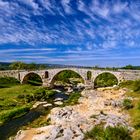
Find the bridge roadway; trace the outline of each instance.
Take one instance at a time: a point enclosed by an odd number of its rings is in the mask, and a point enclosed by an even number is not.
[[[27,79],[29,75],[34,74],[35,74],[39,75],[43,82],[43,85],[46,86],[52,86],[54,82],[55,76],[61,72],[65,70],[69,70],[73,71],[77,73],[83,78],[85,86],[86,85],[94,87],[94,82],[97,77],[98,76],[103,73],[110,73],[114,75],[117,79],[119,84],[121,81],[130,80],[135,80],[140,79],[140,70],[115,70],[117,71],[109,70],[97,70],[86,68],[73,68],[67,67],[69,68],[56,68],[41,70],[28,71],[26,70],[12,70],[0,71],[0,77],[8,76],[9,77],[13,77],[17,79],[22,83],[26,82],[26,78]],[[89,72],[91,73],[91,77],[89,80],[87,74]]]

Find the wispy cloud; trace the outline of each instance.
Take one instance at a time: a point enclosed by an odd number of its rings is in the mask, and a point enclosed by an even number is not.
[[[71,0],[59,0],[61,1],[53,0],[26,0],[22,1],[18,0],[11,1],[5,0],[0,0],[0,47],[8,44],[19,45],[24,44],[34,46],[39,46],[36,50],[32,49],[18,49],[14,48],[5,50],[0,50],[0,54],[9,53],[32,52],[39,51],[47,51],[47,53],[56,53],[56,55],[53,55],[51,60],[56,60],[59,55],[62,59],[62,54],[66,55],[69,53],[77,54],[75,53],[84,54],[94,54],[94,56],[90,55],[90,59],[95,56],[94,52],[98,53],[102,59],[103,54],[99,52],[104,52],[103,51],[109,55],[111,54],[105,50],[125,50],[129,49],[140,48],[140,43],[139,39],[140,35],[140,1],[121,1],[123,0],[112,1],[88,0],[90,1],[82,0],[75,1]],[[57,46],[57,49],[49,49],[47,45]],[[46,49],[40,49],[43,43]]]

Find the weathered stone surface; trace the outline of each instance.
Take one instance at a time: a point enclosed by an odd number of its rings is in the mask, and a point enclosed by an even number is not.
[[[112,74],[117,78],[119,83],[124,80],[134,80],[139,79],[140,75],[140,71],[138,70],[119,70],[115,71],[99,70],[95,70],[86,68],[54,68],[56,69],[52,69],[40,70],[33,71],[19,70],[21,71],[16,70],[0,71],[0,76],[2,77],[6,76],[10,77],[14,77],[19,80],[20,80],[21,83],[23,83],[25,76],[26,76],[31,73],[34,73],[40,76],[43,82],[43,85],[46,86],[52,86],[52,85],[54,81],[54,77],[59,73],[62,71],[66,70],[70,70],[75,72],[77,73],[83,78],[84,82],[84,86],[87,87],[92,87],[94,86],[94,82],[97,76],[103,73],[107,72]],[[91,80],[88,80],[87,77],[87,73],[89,70],[92,74]],[[46,72],[48,73],[48,77],[46,77]]]
[[[57,98],[53,101],[63,101],[63,98]]]
[[[56,105],[62,105],[64,103],[61,101],[57,101],[53,103]]]
[[[79,100],[79,104],[73,106],[69,106],[61,108],[62,107],[56,107],[52,109],[50,113],[47,117],[47,119],[50,119],[50,123],[51,125],[35,129],[33,134],[32,136],[32,140],[83,140],[84,138],[84,133],[89,130],[96,125],[100,124],[104,124],[104,127],[112,126],[112,127],[120,125],[123,126],[127,127],[130,131],[133,131],[133,128],[129,126],[129,116],[122,112],[121,107],[118,102],[124,98],[124,91],[120,89],[121,90],[116,90],[110,89],[112,90],[107,90],[100,92],[101,91],[90,90],[86,90],[82,92],[82,96]],[[16,138],[19,138],[30,134],[30,131],[23,131],[21,135],[17,135]],[[23,138],[22,138],[21,140],[28,140]],[[14,139],[17,140],[19,139]]]
[[[53,105],[50,103],[46,103],[48,104],[44,104],[43,107],[48,108],[46,107],[51,107]]]
[[[46,102],[41,102],[39,101],[37,102],[33,105],[32,109],[36,108],[41,105],[43,106],[48,103],[45,101]]]

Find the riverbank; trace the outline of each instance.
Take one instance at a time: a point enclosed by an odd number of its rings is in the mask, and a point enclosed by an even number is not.
[[[83,140],[87,131],[89,131],[95,126],[102,124],[104,128],[111,127],[117,127],[118,125],[127,128],[130,133],[134,130],[130,125],[130,118],[128,114],[127,115],[125,111],[123,111],[122,106],[123,101],[126,97],[125,94],[126,90],[124,89],[110,89],[108,90],[101,91],[93,90],[86,90],[82,91],[82,97],[79,98],[78,103],[79,104],[63,107],[56,107],[51,110],[49,115],[46,116],[46,122],[48,119],[50,120],[49,125],[43,127],[37,128],[32,128],[27,130],[23,130],[19,131],[14,140],[44,140],[48,139],[59,140],[66,140],[64,139],[71,140]]]

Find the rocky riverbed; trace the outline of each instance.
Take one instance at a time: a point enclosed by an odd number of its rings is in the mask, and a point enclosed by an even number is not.
[[[53,108],[48,116],[46,116],[46,120],[50,119],[50,125],[38,128],[34,128],[27,130],[20,130],[17,134],[14,140],[83,140],[84,138],[84,133],[88,131],[96,125],[100,124],[104,124],[104,127],[110,126],[114,127],[120,125],[125,126],[131,131],[134,129],[129,126],[129,116],[122,111],[122,104],[123,100],[125,97],[125,92],[127,92],[123,89],[116,90],[114,89],[109,89],[107,90],[100,90],[102,91],[94,90],[85,90],[81,92],[82,96],[79,100],[79,104],[71,106],[61,107],[57,107]]]

